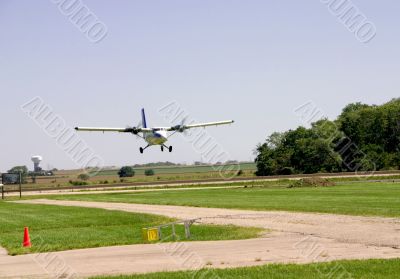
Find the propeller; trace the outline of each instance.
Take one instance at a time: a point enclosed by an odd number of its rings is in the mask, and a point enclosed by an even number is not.
[[[181,133],[185,132],[187,128],[186,125],[188,117],[184,117],[186,118],[183,118],[180,124],[173,127],[173,131],[179,132]]]
[[[125,131],[125,132],[135,134],[133,135],[138,135],[140,131],[140,128],[136,127],[130,127],[128,126]]]
[[[140,122],[135,126],[127,126],[125,132],[134,134],[134,135],[138,136],[139,132],[140,134],[140,129],[142,128],[142,124]]]

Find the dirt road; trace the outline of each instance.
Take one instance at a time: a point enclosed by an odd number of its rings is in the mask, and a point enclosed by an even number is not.
[[[181,219],[202,218],[201,223],[214,224],[228,224],[261,227],[274,231],[259,239],[237,241],[199,242],[172,244],[142,245],[90,249],[52,253],[48,254],[48,258],[55,257],[81,277],[104,274],[123,274],[178,270],[190,270],[209,265],[213,267],[227,267],[250,266],[271,263],[298,263],[321,262],[343,259],[400,258],[400,219],[392,218],[362,217],[322,214],[252,211],[187,207],[131,204],[66,201],[32,200],[24,203],[88,207],[163,215]],[[41,255],[28,255],[26,256],[8,257],[0,256],[0,278],[20,278],[28,274],[34,274],[39,278],[44,278],[44,274],[51,275],[36,259]]]

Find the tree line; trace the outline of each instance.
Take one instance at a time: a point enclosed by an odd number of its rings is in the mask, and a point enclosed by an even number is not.
[[[360,103],[353,103],[346,106],[336,120],[323,119],[312,123],[310,128],[300,127],[282,133],[276,132],[269,136],[265,142],[256,148],[257,176],[299,174],[308,174],[322,172],[363,172],[379,170],[391,170],[400,168],[400,98],[398,98],[379,106]]]

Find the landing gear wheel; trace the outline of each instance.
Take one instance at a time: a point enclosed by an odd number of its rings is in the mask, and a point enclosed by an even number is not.
[[[144,153],[144,149],[142,148],[140,148],[140,153],[143,154]]]
[[[172,152],[173,151],[173,147],[171,145],[169,148],[169,152]]]
[[[161,146],[161,151],[164,152],[164,146]]]

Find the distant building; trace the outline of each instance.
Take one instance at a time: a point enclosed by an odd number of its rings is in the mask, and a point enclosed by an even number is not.
[[[34,172],[37,173],[43,172],[42,171],[42,167],[41,169],[40,164],[43,160],[44,159],[40,156],[33,156],[31,159],[34,164]]]

